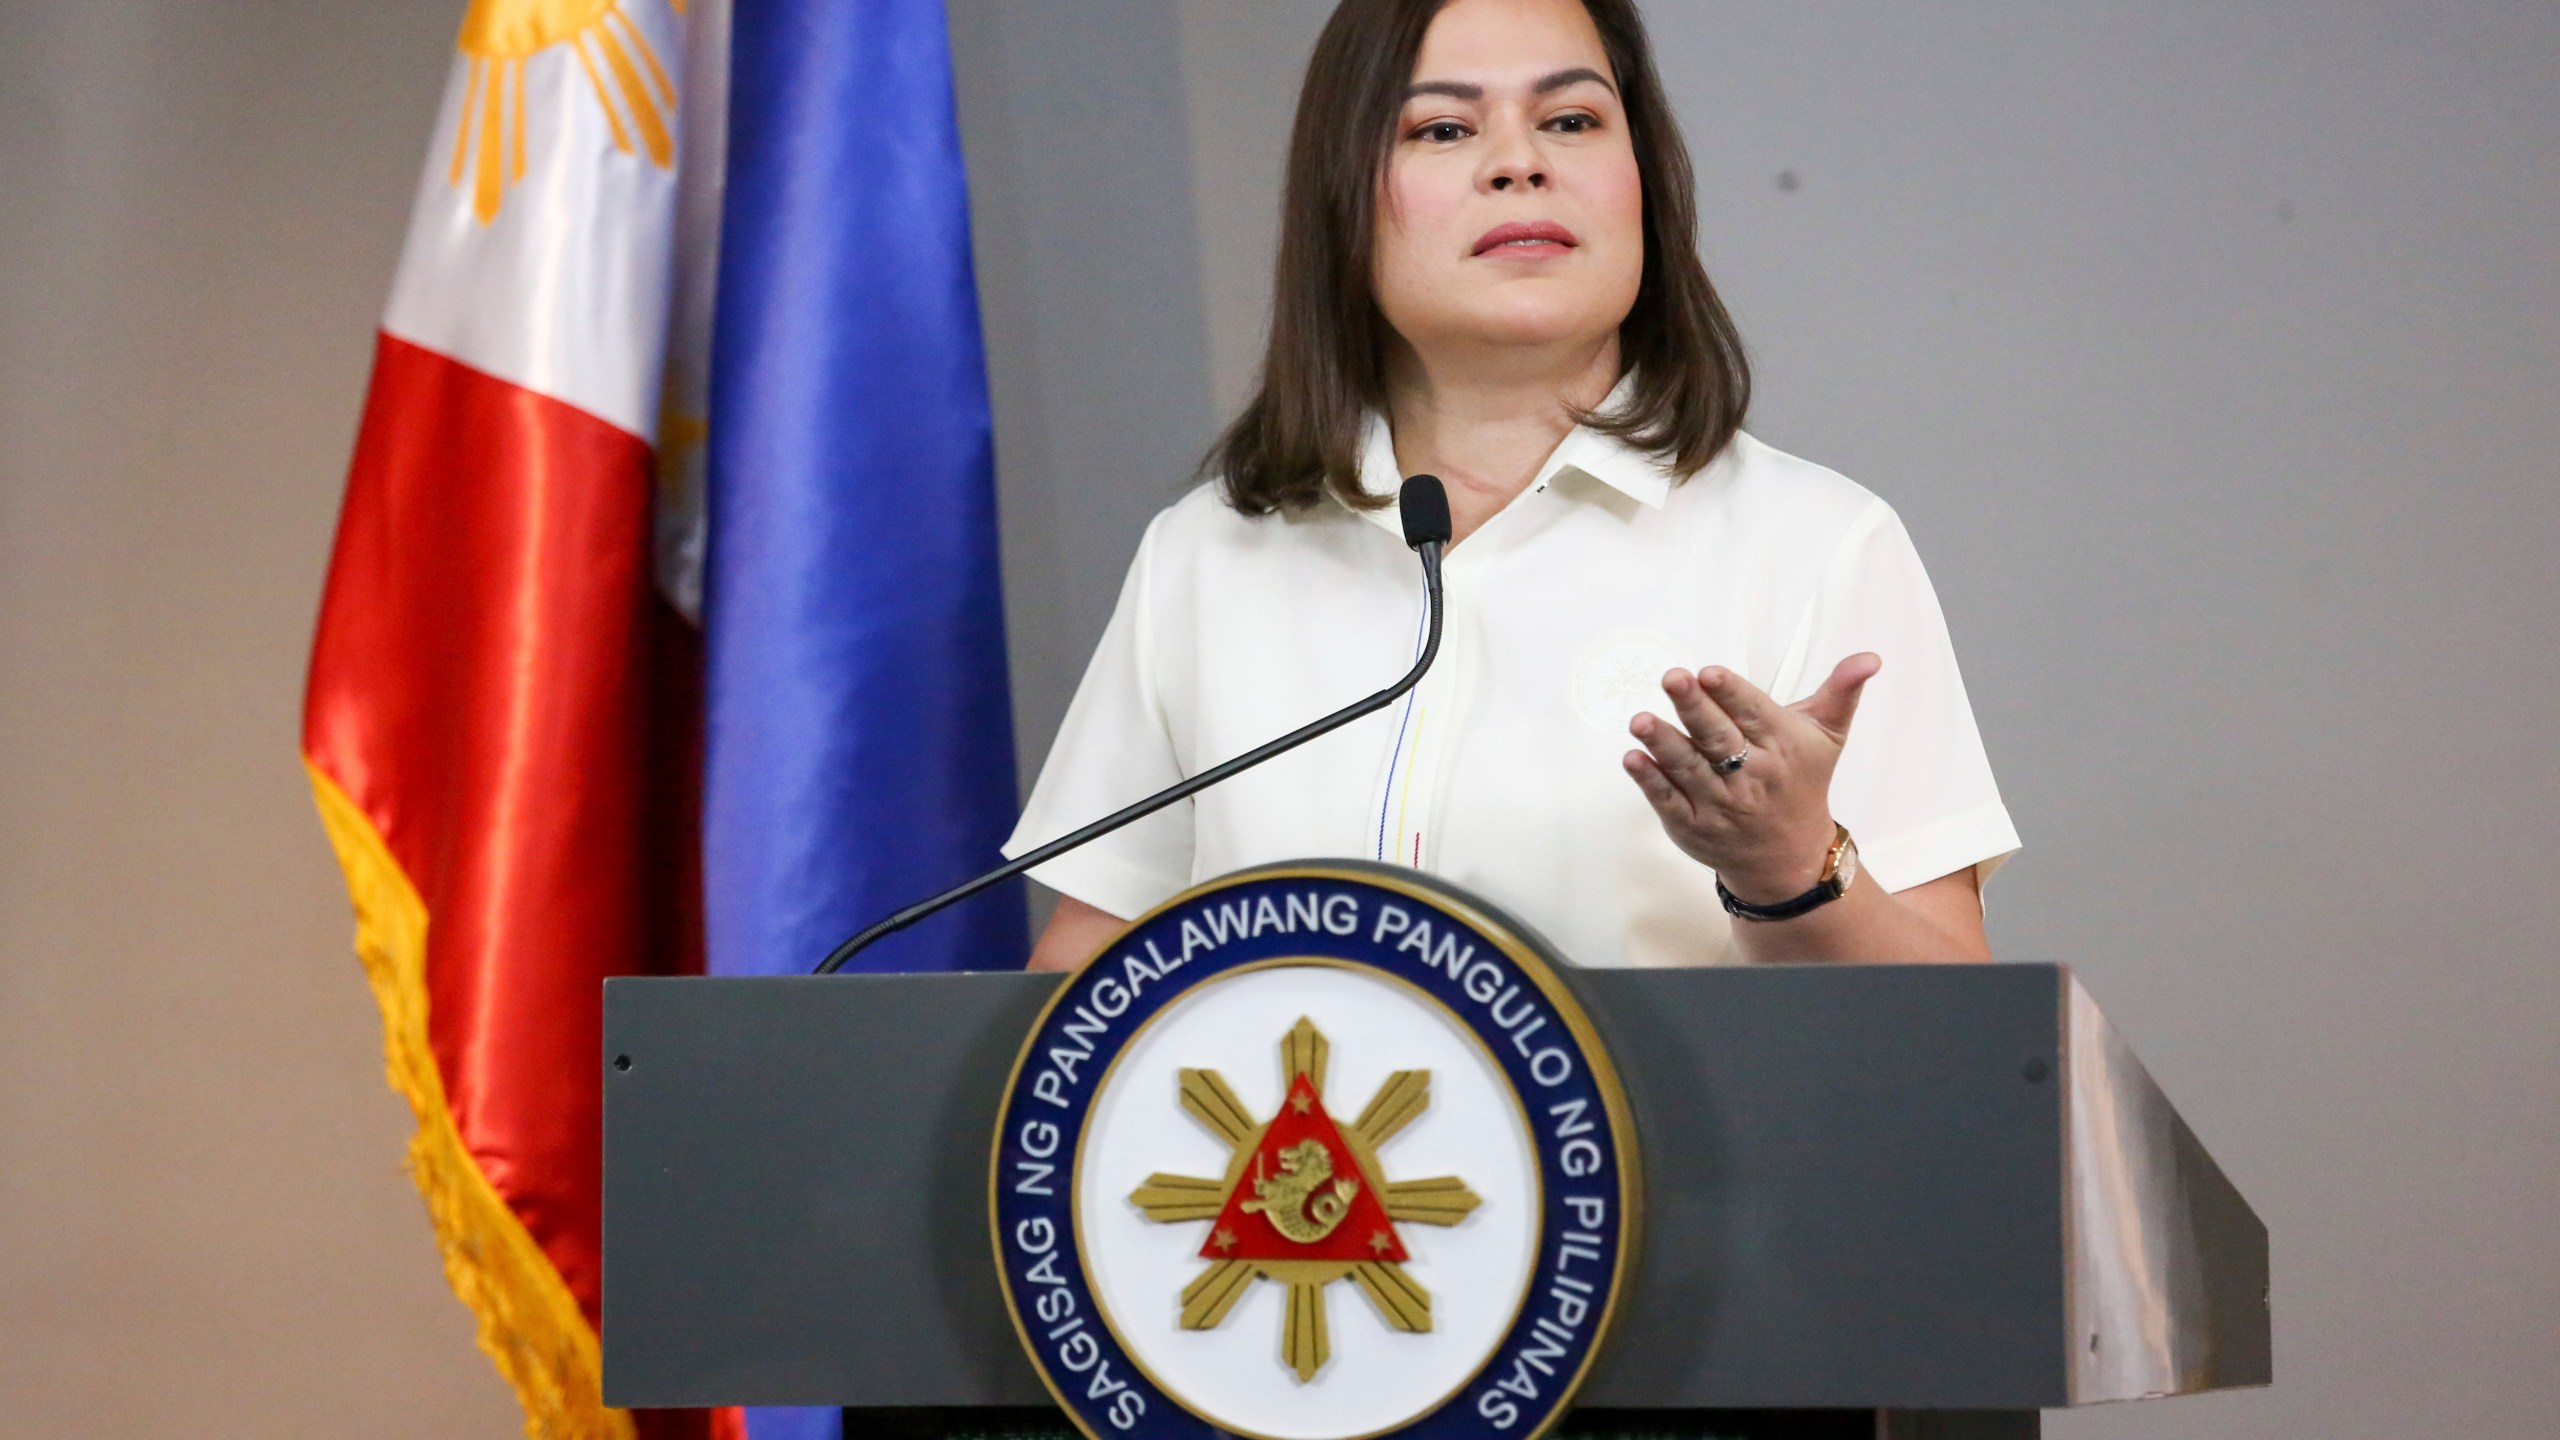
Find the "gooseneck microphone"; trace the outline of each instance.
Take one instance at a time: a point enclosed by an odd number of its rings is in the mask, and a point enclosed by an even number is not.
[[[1411,669],[1390,687],[1026,853],[994,869],[882,919],[838,945],[812,973],[832,974],[867,946],[986,889],[1392,704],[1417,685],[1437,657],[1443,623],[1442,552],[1454,533],[1446,494],[1439,478],[1419,474],[1403,482],[1398,501],[1404,539],[1420,558],[1426,590],[1427,628],[1423,649]]]

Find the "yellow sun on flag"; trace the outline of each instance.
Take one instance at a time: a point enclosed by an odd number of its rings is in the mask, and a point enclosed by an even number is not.
[[[473,178],[473,209],[483,224],[496,219],[507,183],[523,178],[526,162],[524,72],[529,57],[563,43],[572,47],[609,122],[618,150],[632,152],[634,130],[649,159],[661,168],[673,165],[672,121],[677,97],[669,75],[648,39],[617,0],[470,0],[456,44],[470,64],[451,166],[451,183],[460,187],[467,173]],[[670,0],[675,14],[684,14],[686,0]]]

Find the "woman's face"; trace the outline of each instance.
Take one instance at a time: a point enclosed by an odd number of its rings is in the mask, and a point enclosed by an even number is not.
[[[1644,262],[1641,180],[1609,61],[1581,0],[1449,0],[1427,30],[1383,177],[1371,281],[1387,322],[1422,356],[1488,348],[1600,343],[1613,335],[1635,301]]]

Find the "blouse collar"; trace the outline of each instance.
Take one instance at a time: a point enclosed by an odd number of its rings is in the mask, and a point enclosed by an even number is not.
[[[1667,501],[1675,477],[1652,456],[1585,424],[1572,429],[1543,463],[1529,490],[1536,493],[1564,484],[1559,493],[1570,495],[1577,480],[1602,484],[1647,507],[1658,509]],[[1374,410],[1367,417],[1360,464],[1360,483],[1365,493],[1393,500],[1402,484],[1387,419]],[[1605,413],[1624,404],[1632,396],[1633,374],[1621,379],[1599,408]],[[1401,521],[1393,506],[1364,512],[1373,522],[1401,535]]]

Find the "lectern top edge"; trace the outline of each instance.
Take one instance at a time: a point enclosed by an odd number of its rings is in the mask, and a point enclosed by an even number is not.
[[[1578,1403],[1643,1409],[1852,1407],[2013,1412],[2267,1382],[2266,1233],[2078,983],[2057,965],[1964,967],[1794,967],[1675,971],[1558,970],[1621,1074],[1642,1149],[1643,1231],[1628,1304]],[[990,1143],[1025,1037],[1060,992],[1056,978],[1016,974],[616,982],[607,988],[607,1075],[605,1377],[614,1404],[839,1404],[892,1408],[1038,1405],[1054,1394],[1024,1355],[990,1252]],[[1182,1066],[1216,1073],[1240,1103],[1242,1129],[1215,1159],[1157,1150],[1209,1134],[1165,1074],[1164,1115],[1130,1130],[1126,1157],[1085,1153],[1110,1183],[1092,1193],[1131,1243],[1176,1246],[1184,1276],[1234,1205],[1295,1203],[1314,1244],[1369,1212],[1310,1202],[1339,1181],[1386,1188],[1451,1177],[1476,1223],[1501,1212],[1502,1191],[1479,1153],[1431,1161],[1429,1147],[1461,1100],[1456,1064],[1293,998],[1265,1024],[1253,1007]],[[1320,1103],[1338,1129],[1363,1121],[1395,1069],[1432,1071],[1430,1104],[1394,1138],[1324,1149],[1321,1181],[1266,1193],[1223,1174],[1290,1095],[1282,1078],[1326,1075]],[[1201,1335],[1235,1334],[1284,1395],[1300,1384],[1281,1362],[1323,1374],[1394,1340],[1373,1297],[1348,1280],[1326,1296],[1328,1351],[1280,1347],[1281,1302],[1262,1321],[1240,1308]],[[1463,1288],[1431,1253],[1454,1231],[1401,1219],[1390,1238],[1434,1302],[1451,1307]],[[1187,963],[1207,970],[1207,914],[1183,912],[1154,934],[1160,960],[1179,960],[1184,917],[1203,930]],[[1268,933],[1269,956],[1237,954],[1240,973],[1279,974],[1291,944]],[[1149,1177],[1189,1175],[1205,1188],[1192,1203]],[[1249,933],[1253,912],[1228,894],[1227,936]]]

